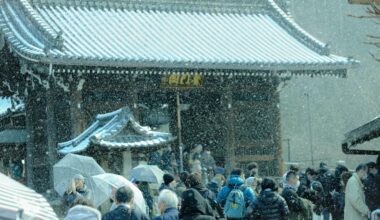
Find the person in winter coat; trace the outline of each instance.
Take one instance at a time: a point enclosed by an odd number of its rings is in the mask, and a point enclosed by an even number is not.
[[[153,214],[154,207],[154,203],[153,194],[148,182],[138,182],[138,181],[135,183],[139,189],[142,193],[145,200],[146,204],[149,209],[149,213],[148,213],[150,218],[152,218]]]
[[[324,220],[328,220],[329,218],[332,205],[332,198],[331,194],[336,190],[335,177],[335,173],[331,172],[326,163],[321,162],[320,165],[319,174],[317,178],[317,182],[318,181],[322,184],[323,188],[323,204],[321,204],[322,210],[321,209],[321,214]]]
[[[208,188],[213,192],[214,192],[215,195],[217,195],[221,189],[221,188],[224,184],[225,180],[225,178],[224,176],[220,174],[216,174],[212,180],[207,184],[207,188]]]
[[[262,191],[258,197],[253,203],[252,212],[247,217],[248,220],[274,220],[272,219],[281,220],[285,220],[289,214],[289,210],[286,201],[277,193],[278,187],[276,183],[273,179],[269,178],[264,178],[261,184]]]
[[[286,178],[286,182],[284,183],[284,187],[283,191],[281,195],[285,200],[286,201],[290,211],[289,218],[291,220],[301,220],[312,219],[312,213],[311,206],[309,210],[309,207],[307,201],[298,196],[297,191],[298,185],[299,187],[299,178],[296,172],[294,171],[289,171],[286,175],[285,180]]]
[[[191,188],[196,189],[208,203],[213,210],[215,218],[219,219],[223,217],[223,211],[222,209],[217,202],[216,197],[216,195],[202,184],[202,176],[198,173],[191,173],[187,179],[186,184],[189,188]]]
[[[148,217],[140,210],[136,207],[133,207],[133,199],[134,197],[132,189],[126,186],[125,186],[118,189],[115,194],[115,203],[117,207],[113,210],[105,214],[102,218],[102,220],[148,220]]]
[[[155,151],[149,154],[148,165],[155,165],[160,166],[161,162],[161,155],[159,151]]]
[[[186,181],[189,175],[191,175],[186,171],[182,171],[184,172],[181,172],[179,176],[180,181],[181,182],[177,183],[175,191],[176,191],[177,196],[179,196],[180,197],[184,191],[188,188],[186,185]]]
[[[79,174],[76,174],[71,181],[70,185],[66,191],[63,196],[64,204],[69,208],[73,207],[75,200],[79,198],[83,198],[87,200],[91,200],[92,195],[91,191],[87,189],[85,182],[85,180],[83,176]]]
[[[172,156],[173,150],[172,152],[171,146],[169,146],[164,150],[163,151],[161,157],[160,166],[159,166],[162,170],[167,172],[170,173],[174,173],[174,170],[172,166]]]
[[[363,181],[364,187],[365,196],[367,205],[370,210],[373,211],[379,208],[380,208],[380,188],[379,188],[377,183],[376,182],[376,176],[378,173],[377,166],[376,168],[376,163],[372,162],[368,163],[367,162],[368,170],[368,174],[367,178]]]
[[[255,197],[257,197],[258,193],[259,195],[257,188],[261,188],[262,187],[258,187],[257,179],[254,177],[249,177],[245,180],[245,184],[246,186],[251,188],[254,193]]]
[[[204,197],[197,190],[193,188],[188,188],[182,195],[181,207],[180,212],[180,219],[187,220],[215,220],[214,213],[211,207]]]
[[[73,207],[69,209],[69,210],[64,220],[101,220],[101,214],[97,209],[93,208],[91,203],[87,200],[82,197],[78,197],[74,202]]]
[[[170,190],[175,191],[176,184],[175,177],[172,175],[167,173],[163,175],[163,182],[159,188],[159,190],[160,192],[165,189],[166,189]]]
[[[315,204],[317,202],[318,192],[312,189],[311,184],[313,182],[316,180],[318,173],[317,171],[311,168],[307,168],[304,174],[303,172],[300,177],[300,186],[298,187],[297,194],[301,197],[309,200]]]
[[[344,220],[344,216],[345,198],[345,190],[344,192],[347,183],[352,174],[352,173],[348,171],[342,173],[340,178],[341,180],[341,191],[336,191],[332,194],[333,204],[331,215],[332,216],[332,220]]]
[[[161,215],[157,217],[153,218],[153,220],[179,220],[178,203],[178,199],[175,193],[170,190],[162,190],[159,195],[158,200],[158,205]]]
[[[207,148],[205,148],[203,152],[202,154],[201,152],[201,165],[204,170],[206,178],[207,178],[206,184],[215,176],[214,172],[216,165],[214,157],[211,155],[211,151]]]
[[[240,169],[233,169],[227,182],[227,185],[223,187],[220,191],[217,196],[217,200],[218,204],[222,207],[224,207],[227,198],[229,193],[234,189],[241,189],[241,188],[245,181],[244,178],[244,172]],[[250,187],[246,187],[243,192],[244,198],[247,207],[248,206],[255,200],[255,195],[253,191]]]
[[[362,181],[366,178],[368,169],[366,164],[359,164],[355,172],[349,180],[348,180],[345,193],[345,197],[344,220],[359,220],[364,219],[362,220],[368,219],[368,214],[371,212],[365,203],[365,198]]]

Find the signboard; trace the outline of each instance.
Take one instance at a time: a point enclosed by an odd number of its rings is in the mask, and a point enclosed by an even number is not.
[[[376,4],[380,4],[380,0],[349,0],[347,1],[351,4],[366,4],[368,5],[372,3]]]
[[[203,78],[201,75],[197,74],[189,75],[191,74],[170,74],[172,75],[167,75],[162,77],[161,80],[161,87],[178,88],[198,88],[203,86]]]

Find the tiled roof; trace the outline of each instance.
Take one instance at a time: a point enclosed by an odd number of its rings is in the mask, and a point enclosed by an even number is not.
[[[351,154],[368,154],[379,155],[380,153],[380,149],[376,151],[371,150],[359,149],[355,149],[356,146],[363,143],[379,137],[380,137],[380,116],[379,116],[374,119],[359,127],[345,134],[345,138],[342,143],[342,149],[344,153]]]
[[[356,145],[375,138],[380,137],[380,116],[373,120],[349,132],[345,134],[345,139],[342,143],[346,143],[351,146]]]
[[[146,148],[162,146],[175,140],[175,137],[168,133],[152,131],[148,127],[144,127],[138,124],[134,118],[132,113],[127,106],[116,111],[105,114],[97,115],[95,122],[93,124],[77,137],[72,140],[63,143],[59,143],[58,146],[59,152],[63,154],[73,153],[85,151],[91,144],[98,145],[109,149],[114,148],[128,149],[137,148]]]
[[[19,216],[23,216],[22,219],[40,219],[59,220],[55,213],[53,209],[47,201],[45,197],[40,194],[7,176],[1,173],[0,174],[0,219],[20,219]]]
[[[150,4],[141,4],[145,1],[132,1],[128,3],[118,0],[110,0],[106,1],[92,0],[83,1],[35,0],[31,3],[27,0],[3,0],[0,4],[0,28],[11,46],[19,55],[27,59],[51,64],[126,68],[213,69],[247,71],[259,70],[280,71],[330,71],[341,70],[345,73],[346,69],[357,61],[331,54],[327,45],[315,39],[303,30],[272,0],[245,1],[238,7],[225,5],[223,10],[211,1],[198,1],[192,4],[181,1],[177,4],[159,4],[155,1],[144,0]]]
[[[8,97],[4,97],[0,96],[0,119],[1,119],[8,116],[10,114],[19,112],[23,112],[25,109],[25,107],[23,103],[17,103],[12,101],[12,98]]]

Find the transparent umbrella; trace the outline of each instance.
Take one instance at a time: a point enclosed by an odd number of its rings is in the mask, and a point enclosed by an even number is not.
[[[154,183],[160,184],[163,180],[163,178],[164,172],[159,168],[155,165],[137,165],[139,166],[133,168],[131,172],[131,176],[137,181],[143,182]]]
[[[96,192],[100,192],[96,194],[94,194],[94,199],[93,201],[95,206],[99,206],[100,205],[112,196],[112,191],[124,186],[127,186],[131,188],[134,193],[134,205],[138,207],[139,209],[145,213],[146,213],[146,205],[142,192],[131,182],[122,176],[110,173],[107,173],[98,175],[91,177],[92,181],[96,184]]]
[[[73,154],[68,154],[66,156],[53,166],[54,185],[54,189],[62,196],[66,190],[70,183],[70,182],[76,174],[81,174],[85,179],[85,183],[90,190],[92,190],[96,187],[90,178],[91,176],[105,173],[104,171],[97,163],[92,157],[84,156]],[[94,190],[91,194],[97,194]]]

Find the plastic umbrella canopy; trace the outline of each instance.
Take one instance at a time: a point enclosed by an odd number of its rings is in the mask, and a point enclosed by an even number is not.
[[[155,165],[138,165],[138,166],[132,169],[131,174],[132,178],[133,178],[137,181],[153,183],[161,184],[163,180],[163,178],[164,172],[159,168]]]
[[[43,196],[35,192],[35,191],[0,173],[0,219],[8,219],[39,220],[58,220],[58,219],[52,208]]]
[[[54,185],[54,189],[62,196],[67,189],[71,181],[76,174],[81,174],[85,179],[85,183],[88,188],[92,190],[96,187],[91,180],[91,176],[105,173],[104,171],[97,163],[92,157],[84,156],[73,154],[68,154],[66,156],[53,166]],[[91,194],[93,195],[98,192],[92,191]]]
[[[110,173],[104,173],[106,174],[102,174],[91,177],[92,181],[96,184],[97,187],[96,192],[102,192],[95,195],[94,196],[94,204],[96,207],[100,205],[112,196],[112,188],[117,189],[124,186],[131,188],[134,194],[134,205],[138,207],[139,209],[145,213],[147,208],[146,205],[142,192],[131,182],[122,176]]]

